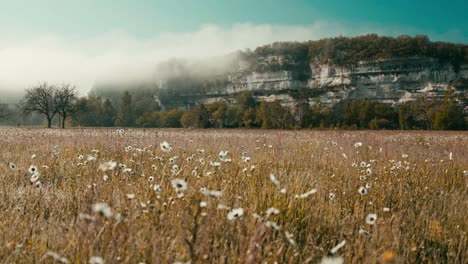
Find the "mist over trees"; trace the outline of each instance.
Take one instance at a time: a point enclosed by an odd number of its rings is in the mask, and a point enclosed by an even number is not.
[[[467,105],[467,98],[459,98],[450,89],[444,98],[420,98],[415,101],[394,106],[366,99],[346,100],[327,108],[317,98],[314,103],[307,100],[317,96],[312,90],[302,89],[291,95],[298,102],[294,105],[283,105],[278,101],[256,101],[252,92],[242,92],[226,98],[220,89],[228,83],[227,75],[231,73],[261,72],[287,70],[293,72],[295,80],[305,80],[310,77],[310,63],[327,63],[341,65],[352,65],[362,61],[415,56],[436,58],[441,63],[451,64],[456,71],[461,64],[468,63],[468,45],[439,42],[432,42],[425,36],[382,37],[371,34],[352,38],[340,37],[304,42],[279,42],[249,50],[240,51],[224,56],[203,60],[192,60],[174,59],[158,64],[155,70],[155,79],[124,82],[114,81],[98,81],[87,96],[79,97],[71,84],[57,85],[39,84],[27,90],[19,106],[23,116],[32,117],[36,125],[42,116],[50,127],[58,122],[58,126],[125,127],[257,128],[291,129],[304,128],[381,129],[467,129],[466,111],[462,107]],[[8,120],[12,123],[25,123],[26,118],[21,122],[12,105],[0,105],[0,120]],[[200,103],[210,94],[218,94],[219,101],[210,103]],[[289,60],[277,62],[275,58],[267,63],[261,59],[270,56],[285,56]],[[462,87],[466,84],[451,83]]]

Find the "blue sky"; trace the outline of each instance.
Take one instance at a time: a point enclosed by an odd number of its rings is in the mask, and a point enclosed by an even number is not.
[[[154,77],[154,67],[157,63],[174,57],[196,59],[222,55],[236,50],[255,47],[278,41],[303,41],[338,36],[353,36],[372,33],[391,36],[425,34],[431,39],[468,43],[468,1],[400,0],[348,0],[344,1],[328,0],[172,0],[0,0],[0,92],[6,88],[22,90],[41,81],[54,83],[69,82],[76,85],[83,94],[90,89],[97,80],[124,80]]]
[[[142,38],[152,38],[164,32],[189,32],[197,30],[203,25],[210,24],[222,27],[229,27],[237,23],[284,25],[310,25],[317,21],[331,21],[346,24],[350,23],[354,26],[371,26],[382,29],[382,32],[390,34],[418,33],[427,34],[433,39],[466,42],[468,37],[468,1],[454,0],[449,1],[419,0],[342,0],[299,0],[295,1],[267,0],[237,0],[233,1],[213,0],[82,0],[78,1],[66,0],[17,0],[11,1],[1,0],[0,9],[0,32],[25,36],[43,33],[51,33],[74,38],[89,38],[110,32],[121,31]]]

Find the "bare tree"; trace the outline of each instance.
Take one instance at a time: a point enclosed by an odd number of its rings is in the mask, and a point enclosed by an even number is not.
[[[26,93],[23,99],[20,103],[20,107],[24,115],[28,115],[33,112],[37,112],[41,114],[45,115],[48,123],[48,128],[52,127],[51,126],[52,120],[57,113],[58,113],[55,100],[55,96],[57,88],[44,82],[39,84],[38,85],[26,90]]]
[[[65,122],[67,117],[74,113],[78,111],[78,109],[75,105],[77,98],[77,93],[75,87],[69,84],[64,84],[55,91],[54,99],[57,112],[62,118],[61,123],[61,127],[65,129]]]

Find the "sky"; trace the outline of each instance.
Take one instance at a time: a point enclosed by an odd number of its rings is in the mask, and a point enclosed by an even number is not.
[[[41,81],[56,83],[71,82],[84,94],[98,79],[136,79],[150,76],[156,63],[173,57],[200,58],[225,54],[236,50],[255,47],[277,41],[305,41],[341,35],[350,36],[372,33],[391,36],[425,34],[432,40],[468,43],[468,1],[400,0],[326,0],[291,0],[287,1],[271,0],[166,0],[0,0],[0,90],[23,90]]]

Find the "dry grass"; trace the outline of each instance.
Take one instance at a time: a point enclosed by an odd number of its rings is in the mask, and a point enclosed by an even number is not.
[[[123,136],[113,130],[93,129],[55,130],[7,128],[0,130],[1,161],[0,263],[53,263],[50,250],[72,263],[87,263],[91,256],[100,256],[108,263],[171,263],[176,261],[198,263],[317,263],[342,241],[347,243],[332,256],[342,256],[346,263],[381,263],[385,261],[399,263],[466,263],[468,258],[467,247],[467,200],[468,133],[384,132],[335,132],[223,130],[126,130]],[[98,169],[99,165],[111,160],[124,164],[133,171],[127,173],[118,168],[105,172]],[[111,208],[114,216],[107,218],[92,211],[93,205],[105,201]],[[187,180],[188,188],[179,199],[170,182],[176,178]],[[29,165],[36,165],[41,174],[42,188],[30,183]],[[216,209],[219,204],[244,210],[243,216],[234,220],[228,220],[229,210]],[[209,161],[219,161],[218,152],[228,149],[231,162],[222,162],[221,167],[212,167]],[[199,190],[204,187],[222,191],[222,198],[207,197]],[[174,148],[165,154],[158,145],[167,140]],[[371,213],[377,214],[376,224],[368,225],[364,219]],[[93,150],[99,150],[96,161],[84,162]],[[175,156],[179,169],[174,175],[169,159]],[[295,197],[314,188],[318,190],[303,200]],[[371,184],[367,195],[359,195],[358,187]],[[272,207],[279,209],[279,214],[266,217],[265,211]],[[362,161],[370,165],[373,175],[367,176],[366,168],[359,167]],[[360,227],[371,233],[372,238],[359,233]],[[273,173],[279,181],[278,187],[269,178]],[[162,191],[158,193],[152,187],[160,183]],[[9,169],[8,162],[16,163],[17,169]],[[254,212],[264,217],[262,221],[253,217]],[[242,161],[242,152],[252,160]],[[128,199],[126,194],[135,194],[135,199]],[[293,241],[289,241],[285,233],[291,233]],[[206,201],[207,207],[200,207],[200,201]],[[354,147],[355,142],[363,142],[361,147]],[[332,201],[329,197],[331,192],[337,196]],[[204,166],[199,161],[200,157],[206,161]],[[186,159],[194,154],[192,161]]]

